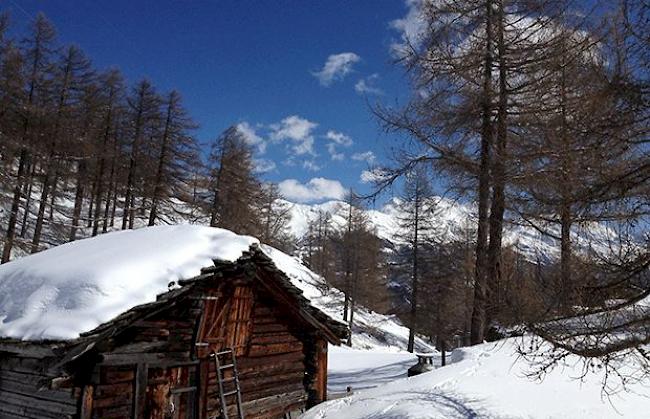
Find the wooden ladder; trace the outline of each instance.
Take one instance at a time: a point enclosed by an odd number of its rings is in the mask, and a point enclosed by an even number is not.
[[[228,348],[220,352],[213,353],[216,368],[218,387],[221,403],[222,419],[229,419],[226,399],[227,397],[236,396],[237,414],[236,419],[244,419],[242,405],[241,392],[239,380],[235,353],[234,353],[233,349]],[[232,370],[232,377],[225,379],[223,371]],[[225,384],[230,384],[234,384],[234,390],[225,391]],[[219,359],[223,356],[223,360]]]

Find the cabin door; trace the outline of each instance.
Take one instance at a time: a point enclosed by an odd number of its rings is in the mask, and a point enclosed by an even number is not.
[[[198,389],[198,364],[192,365],[181,365],[168,368],[149,368],[147,388],[147,404],[145,417],[153,419],[198,419],[197,405]]]

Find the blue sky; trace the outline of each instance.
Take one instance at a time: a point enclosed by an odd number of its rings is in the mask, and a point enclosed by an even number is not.
[[[266,179],[281,183],[291,199],[304,200],[333,197],[349,186],[366,192],[369,186],[360,181],[361,174],[374,162],[381,162],[390,147],[391,137],[383,134],[370,111],[369,103],[393,103],[408,93],[404,70],[394,64],[389,48],[401,35],[391,22],[405,17],[409,9],[406,0],[343,1],[329,0],[312,1],[294,0],[255,1],[249,0],[157,1],[0,0],[0,8],[11,10],[15,27],[22,29],[38,11],[43,11],[56,25],[61,43],[75,43],[81,46],[98,68],[119,67],[131,83],[146,76],[163,92],[174,88],[180,91],[191,114],[200,125],[195,135],[206,144],[231,124],[241,124],[257,145],[257,157]]]

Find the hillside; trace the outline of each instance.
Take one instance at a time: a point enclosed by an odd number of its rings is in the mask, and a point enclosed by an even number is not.
[[[436,230],[431,233],[431,238],[441,241],[461,240],[463,232],[472,231],[476,222],[473,207],[444,197],[434,197],[431,201],[435,207],[433,224]],[[504,233],[504,244],[512,247],[532,261],[555,259],[559,256],[559,247],[553,238],[542,235],[539,231],[520,220],[511,220]],[[339,228],[345,225],[348,204],[342,201],[332,201],[316,204],[301,204],[285,201],[291,208],[291,217],[290,230],[295,237],[300,238],[307,234],[309,222],[315,220],[320,212],[329,213],[332,217],[332,224]],[[404,233],[399,224],[399,220],[405,216],[399,206],[400,202],[399,198],[393,198],[381,207],[364,211],[379,237],[391,244],[399,246],[404,244],[403,237]],[[606,243],[615,237],[615,233],[603,226],[596,223],[581,226],[575,226],[572,239],[578,248],[586,249],[606,250]],[[555,226],[546,226],[552,234],[558,235],[560,230]]]

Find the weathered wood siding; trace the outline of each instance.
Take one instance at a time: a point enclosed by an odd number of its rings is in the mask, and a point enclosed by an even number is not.
[[[94,384],[91,418],[136,418],[147,417],[152,419],[166,417],[173,404],[177,413],[183,415],[188,408],[188,399],[195,399],[182,393],[173,393],[180,388],[190,387],[190,382],[196,382],[198,364],[193,366],[194,342],[197,322],[202,312],[202,301],[192,295],[186,295],[161,312],[134,323],[111,341],[111,350],[101,354],[103,359],[98,365],[99,373],[99,381]]]
[[[49,382],[54,376],[45,372],[46,360],[26,357],[21,357],[11,354],[0,352],[0,417],[9,419],[20,418],[46,419],[51,418],[72,418],[77,412],[77,405],[79,397],[79,389],[53,390],[49,388]]]
[[[239,354],[237,358],[243,405],[247,418],[280,418],[287,412],[304,407],[307,396],[304,383],[305,369],[303,346],[296,330],[292,330],[292,321],[269,299],[261,293],[254,293],[254,301],[251,312],[251,318],[248,323],[250,330],[242,335],[248,335],[244,346],[236,349]],[[218,413],[220,406],[215,366],[213,362],[209,365],[208,395],[207,400],[209,413],[213,415]],[[234,397],[228,401],[230,410],[234,410]],[[240,338],[234,341],[245,342]],[[226,378],[231,377],[227,373]]]

